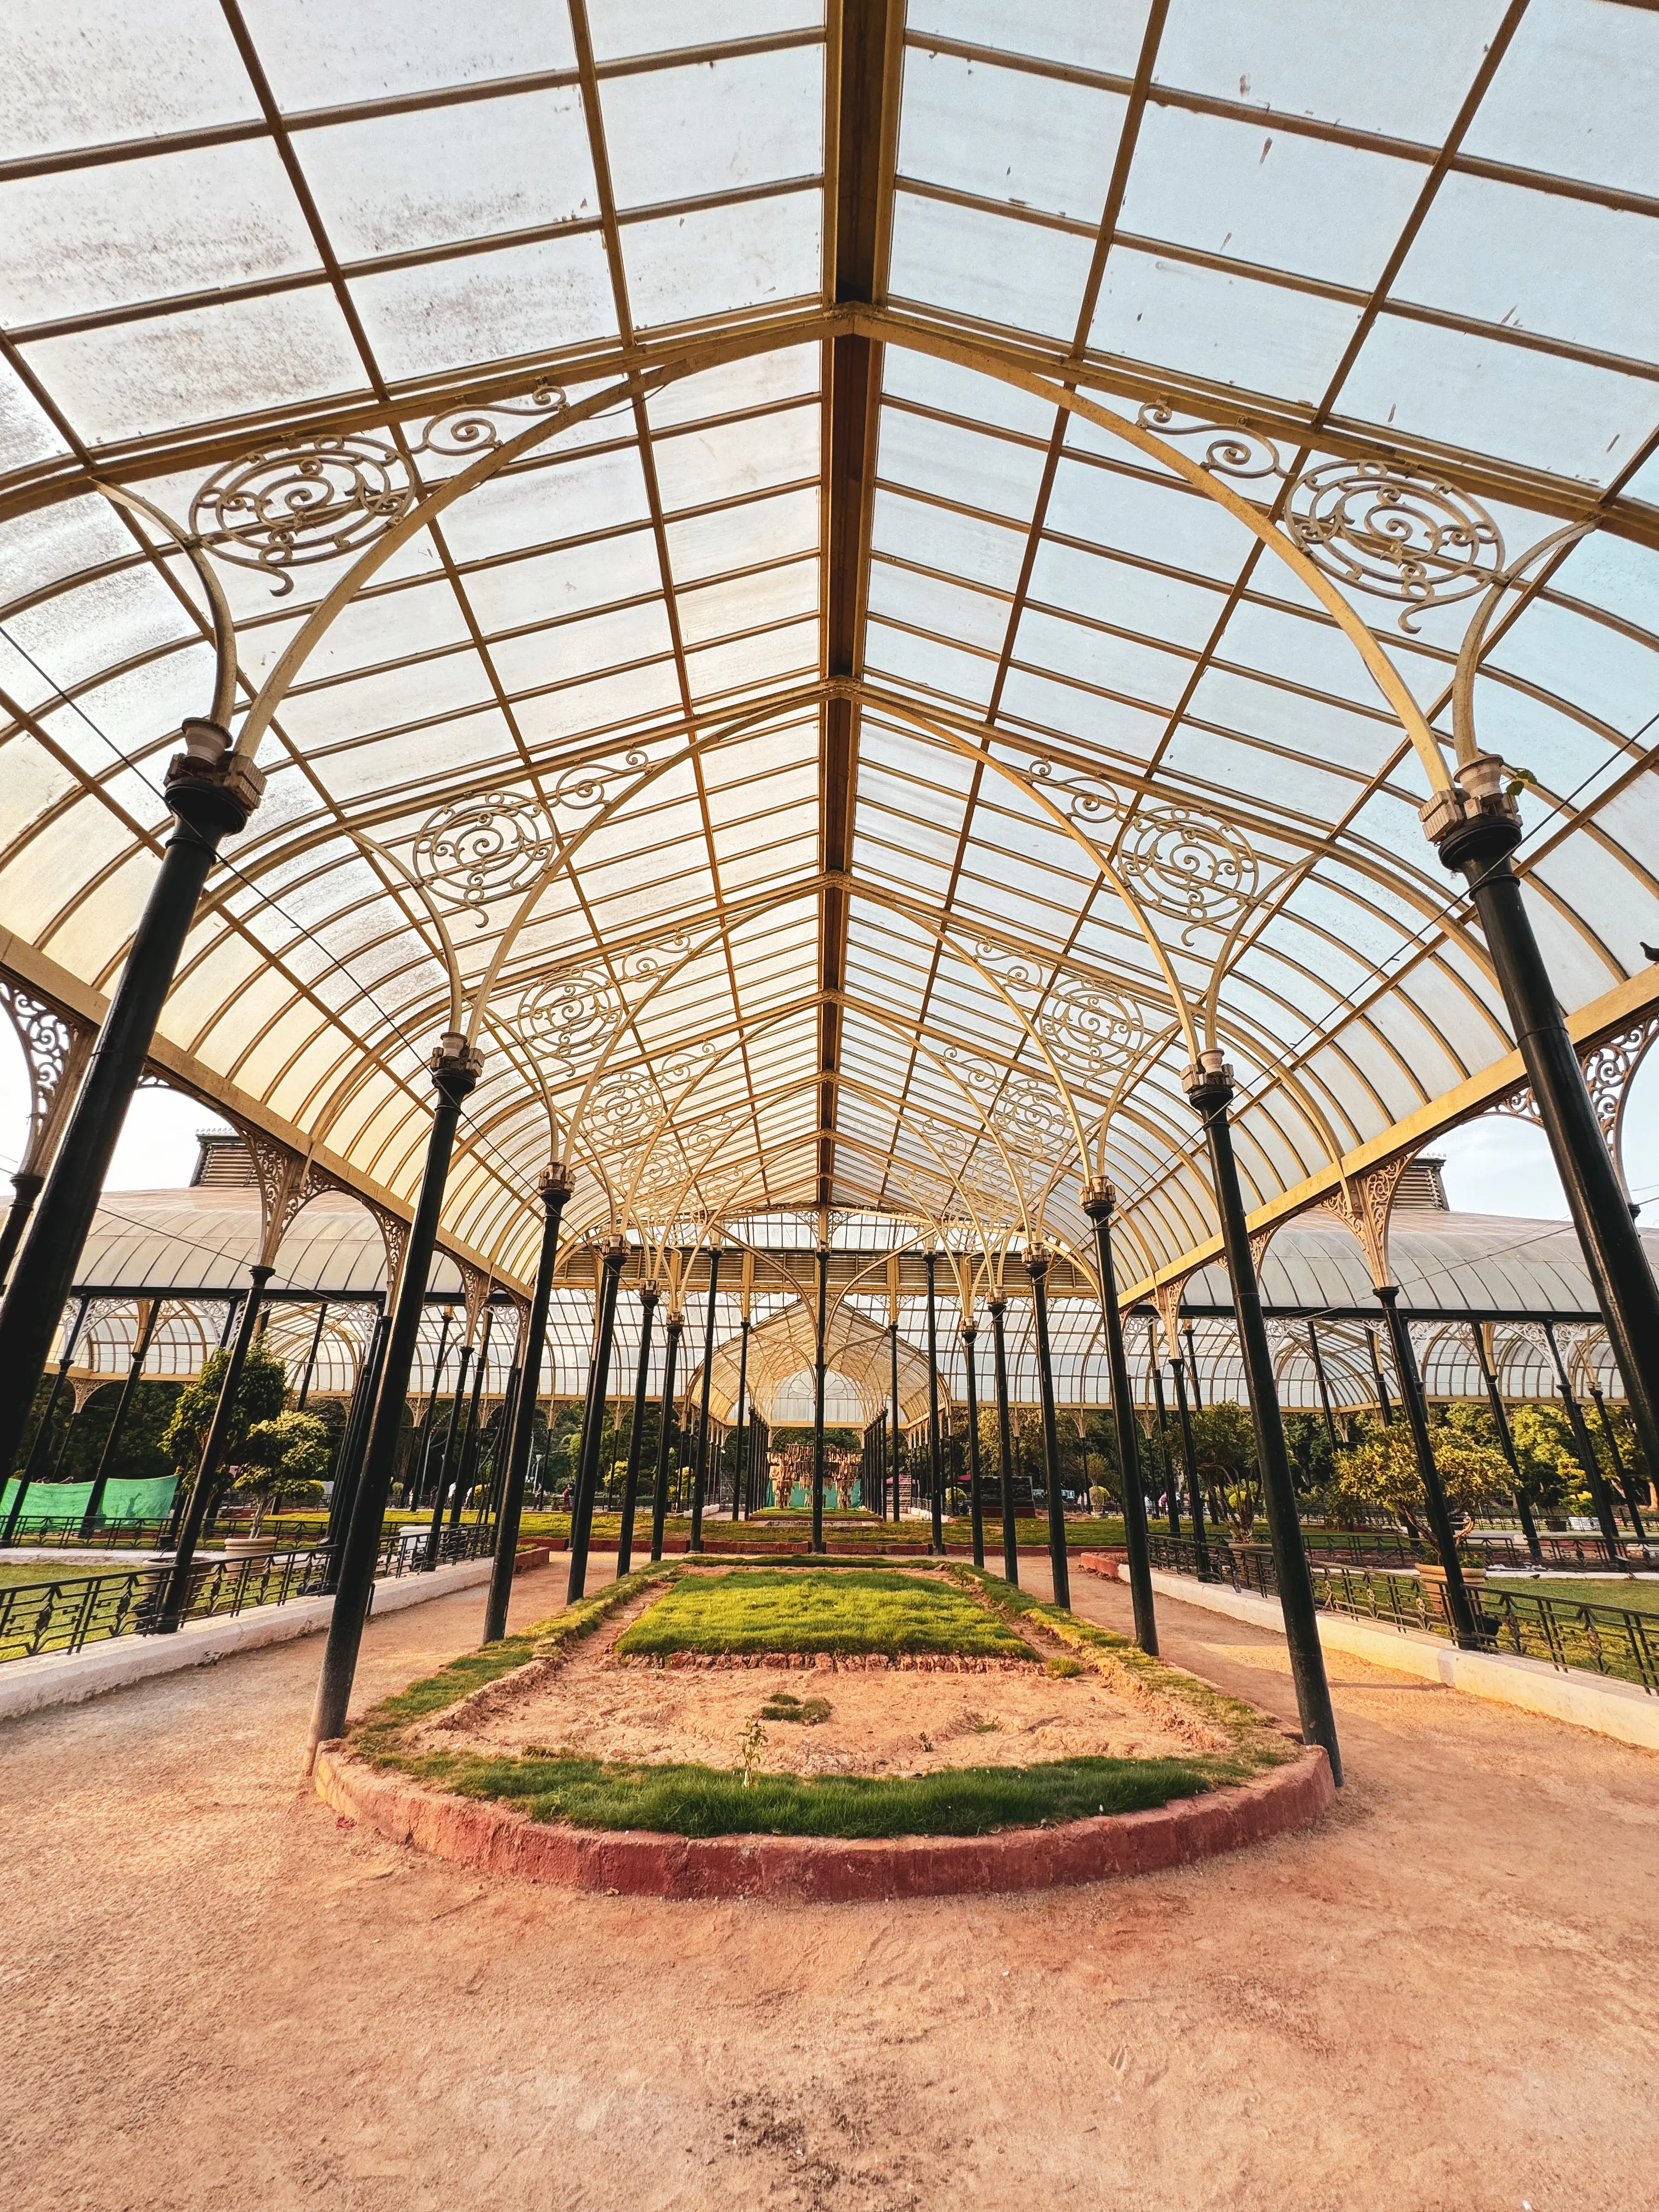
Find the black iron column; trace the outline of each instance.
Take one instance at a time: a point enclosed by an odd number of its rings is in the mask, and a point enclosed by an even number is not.
[[[697,1443],[691,1497],[691,1527],[689,1550],[695,1554],[702,1551],[702,1522],[707,1482],[710,1419],[710,1401],[718,1281],[721,1253],[720,1243],[711,1240],[708,1249],[708,1281]]]
[[[1110,1237],[1115,1195],[1109,1182],[1098,1178],[1085,1182],[1081,1195],[1084,1211],[1094,1225],[1103,1322],[1107,1346],[1114,1419],[1117,1442],[1136,1641],[1149,1656],[1156,1656],[1158,1648],[1148,1546],[1145,1496],[1139,1468],[1138,1445]]]
[[[526,1311],[515,1309],[519,1323],[518,1340],[492,1436],[489,1486],[483,1516],[499,1531],[509,1470],[525,1347]]]
[[[493,1566],[482,1640],[485,1644],[505,1638],[539,1387],[548,1311],[562,1216],[574,1184],[570,1166],[554,1161],[538,1176],[538,1194],[544,1209],[544,1220],[530,1309],[521,1330],[511,1389],[511,1424],[504,1460],[499,1443],[495,1486],[499,1499]],[[508,1408],[504,1406],[501,1426],[505,1426]]]
[[[937,1253],[930,1243],[925,1255],[927,1272],[927,1317],[929,1395],[929,1443],[931,1524],[930,1551],[935,1555],[943,1555],[943,1499],[937,1351],[936,1276]]]
[[[1063,1498],[1060,1489],[1060,1467],[1046,1300],[1046,1278],[1052,1257],[1044,1247],[1034,1244],[1028,1246],[1024,1261],[1031,1285],[1036,1351],[1038,1370],[1046,1474],[1051,1574],[1054,1604],[1069,1610],[1069,1578]]]
[[[1474,1324],[1474,1345],[1500,1444],[1514,1480],[1516,1504],[1532,1564],[1542,1565],[1541,1547],[1515,1447],[1505,1407],[1488,1353],[1481,1324]]]
[[[1553,1320],[1547,1317],[1542,1325],[1557,1372],[1558,1386],[1574,1442],[1575,1451],[1583,1469],[1611,1561],[1614,1561],[1621,1555],[1622,1543],[1612,1504],[1578,1401],[1573,1393],[1554,1331]]]
[[[471,1492],[477,1465],[479,1412],[486,1378],[494,1309],[486,1304],[471,1397],[449,1518],[450,1528],[457,1528],[465,1504]]]
[[[735,1415],[736,1429],[733,1474],[732,1521],[741,1519],[744,1492],[744,1443],[747,1358],[750,1322],[745,1313],[740,1318],[739,1378]]]
[[[455,1444],[461,1423],[467,1376],[472,1356],[472,1346],[463,1343],[458,1354],[458,1374],[436,1480],[428,1548],[428,1567],[430,1571],[438,1565],[444,1517],[444,1510]]]
[[[1510,857],[1522,838],[1518,805],[1504,787],[1507,772],[1500,757],[1484,753],[1458,769],[1459,790],[1435,794],[1421,809],[1425,829],[1446,866],[1462,872],[1468,883],[1487,947],[1621,1373],[1636,1435],[1649,1467],[1659,1466],[1659,1291],[1625,1196],[1538,945]]]
[[[1397,1378],[1425,1499],[1430,1528],[1445,1577],[1448,1605],[1455,1638],[1462,1648],[1478,1648],[1478,1623],[1464,1579],[1449,1506],[1434,1456],[1427,1425],[1426,1405],[1406,1316],[1400,1311],[1398,1285],[1380,1285],[1374,1293],[1385,1307]]]
[[[1304,1740],[1326,1748],[1334,1780],[1341,1785],[1341,1761],[1318,1628],[1312,1583],[1300,1525],[1232,1144],[1227,1110],[1236,1089],[1233,1076],[1220,1051],[1206,1050],[1182,1078],[1189,1101],[1204,1121],[1244,1365],[1289,1654]]]
[[[65,1339],[56,1376],[10,1504],[0,1541],[0,1548],[10,1547],[15,1540],[27,1492],[46,1452],[52,1419],[72,1359],[75,1346],[85,1321],[90,1302],[89,1297],[82,1294],[77,1311]]]
[[[259,800],[263,772],[234,757],[226,732],[210,721],[191,720],[182,726],[185,750],[169,762],[163,796],[175,818],[58,1152],[15,1261],[0,1311],[0,1469],[12,1467],[118,1140],[204,884],[222,839],[244,829]]]
[[[316,1746],[344,1732],[360,1644],[372,1594],[398,1435],[435,1245],[447,1180],[462,1104],[478,1082],[483,1057],[459,1032],[446,1032],[430,1057],[429,1068],[438,1096],[428,1137],[421,1187],[404,1257],[365,1455],[342,1553],[337,1586],[308,1739],[307,1767],[314,1761]]]
[[[1014,1468],[1010,1415],[1005,1328],[1006,1300],[999,1295],[986,1301],[993,1324],[994,1369],[998,1422],[1004,1578],[1011,1586],[1018,1587],[1018,1530],[1013,1492]]]
[[[296,1398],[295,1411],[304,1411],[313,1378],[322,1333],[328,1310],[328,1300],[319,1302],[317,1319]]]
[[[964,1320],[961,1332],[966,1374],[966,1407],[969,1436],[969,1494],[973,1565],[978,1569],[984,1569],[983,1514],[975,1353],[977,1327],[972,1320]]]
[[[165,1635],[179,1628],[187,1603],[194,1553],[206,1518],[215,1503],[215,1486],[233,1425],[235,1398],[261,1307],[264,1288],[276,1270],[258,1263],[249,1269],[252,1286],[246,1298],[192,1488],[179,1525],[172,1569],[151,1632]]]
[[[431,1462],[432,1431],[443,1365],[453,1322],[453,1309],[447,1304],[443,1310],[441,1334],[425,1413],[420,1427],[420,1450],[418,1466],[410,1486],[409,1504],[416,1510],[424,1501],[427,1473]]]
[[[1203,1407],[1200,1376],[1196,1356],[1193,1328],[1190,1322],[1183,1325],[1182,1331],[1186,1347],[1187,1375],[1190,1386],[1192,1410],[1202,1413]]]
[[[1368,1325],[1365,1331],[1376,1392],[1380,1417],[1384,1426],[1392,1426],[1393,1414],[1381,1364],[1375,1328]]]
[[[1194,1527],[1194,1540],[1200,1579],[1208,1579],[1209,1564],[1202,1483],[1197,1463],[1182,1361],[1179,1357],[1170,1359],[1170,1367],[1176,1390],[1178,1416],[1188,1484],[1188,1495]]]
[[[675,1380],[678,1348],[684,1325],[683,1313],[671,1310],[666,1324],[665,1358],[659,1448],[653,1502],[652,1561],[662,1559],[667,1499],[669,1462],[673,1425]]]
[[[902,1517],[901,1483],[902,1480],[902,1435],[898,1374],[898,1324],[895,1318],[889,1326],[890,1373],[892,1499],[894,1524],[898,1524]],[[886,1516],[884,1484],[883,1519]]]
[[[597,1483],[598,1469],[621,1273],[629,1248],[619,1235],[605,1247],[601,1274],[598,1334],[586,1412],[571,1529],[567,1604],[583,1598]]]
[[[1340,1447],[1334,1423],[1331,1398],[1321,1347],[1314,1322],[1310,1320],[1308,1325],[1310,1347],[1329,1443],[1334,1452]]]
[[[638,1292],[641,1311],[640,1345],[623,1486],[616,1576],[619,1580],[631,1571],[631,1557],[638,1478],[641,1455],[653,1316],[659,1294],[654,1282],[641,1282]]]
[[[1593,1383],[1590,1392],[1607,1445],[1612,1463],[1632,1521],[1635,1540],[1644,1545],[1647,1540],[1637,1501],[1635,1485],[1625,1464],[1601,1389]]]
[[[130,1406],[141,1376],[162,1304],[159,1298],[147,1301],[147,1311],[138,1331],[134,1353],[103,1446],[82,1516],[79,1534],[84,1539],[92,1536],[100,1517],[107,1482],[112,1472]]]
[[[1182,1534],[1178,1501],[1178,1489],[1168,1440],[1168,1419],[1157,1345],[1158,1323],[1155,1316],[1148,1316],[1147,1348],[1158,1426],[1159,1458],[1166,1488],[1166,1503],[1171,1537],[1178,1541]]]
[[[325,1573],[324,1590],[330,1595],[336,1589],[345,1533],[349,1527],[385,1355],[390,1316],[383,1304],[377,1310],[337,1462],[326,1535],[330,1553]]]
[[[43,1175],[18,1169],[10,1173],[15,1192],[3,1227],[0,1229],[0,1291],[3,1291],[11,1261],[46,1178]]]
[[[827,1244],[820,1243],[817,1255],[817,1291],[816,1324],[814,1446],[811,1508],[811,1550],[816,1555],[823,1553],[823,1497],[825,1468],[824,1425],[828,1271],[830,1255]]]

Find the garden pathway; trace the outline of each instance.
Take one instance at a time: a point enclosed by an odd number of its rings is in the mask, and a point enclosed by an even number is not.
[[[237,2202],[272,2212],[325,2202],[350,2212],[599,2208],[1104,2208],[1104,2212],[1593,2212],[1652,2200],[1647,2122],[1659,2064],[1650,1945],[1659,1844],[1659,1764],[1650,1754],[1343,1660],[1333,1675],[1351,1783],[1322,1831],[1177,1875],[1048,1895],[868,1907],[707,1907],[563,1895],[469,1875],[337,1826],[296,1772],[322,1644],[314,1638],[9,1725],[0,1735],[0,1832],[7,1841],[0,2147],[7,2212],[208,2212]],[[1164,1605],[1164,1656],[1280,1712],[1291,1711],[1283,1643],[1209,1614]],[[482,1598],[472,1592],[370,1624],[361,1678],[365,1695],[392,1688],[476,1636]],[[1127,1623],[1127,1592],[1076,1576],[1079,1610],[1115,1626]],[[522,1585],[514,1622],[552,1610],[563,1587],[558,1567]]]

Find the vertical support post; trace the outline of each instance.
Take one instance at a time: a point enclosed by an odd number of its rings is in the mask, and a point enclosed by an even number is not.
[[[1398,1306],[1398,1285],[1379,1285],[1375,1293],[1384,1307],[1391,1338],[1396,1375],[1426,1502],[1427,1516],[1446,1581],[1447,1602],[1456,1641],[1462,1648],[1479,1648],[1478,1623],[1463,1578],[1449,1508],[1434,1457],[1427,1423],[1426,1407],[1407,1320]]]
[[[708,1283],[696,1453],[691,1496],[691,1527],[689,1549],[693,1554],[702,1552],[702,1525],[708,1457],[712,1363],[714,1354],[717,1296],[721,1250],[718,1238],[711,1236],[708,1243]]]
[[[29,1453],[19,1477],[0,1538],[0,1548],[9,1548],[15,1540],[27,1494],[47,1449],[52,1419],[72,1359],[74,1350],[90,1305],[89,1296],[82,1294],[78,1310],[65,1337],[57,1373],[44,1410],[31,1442]]]
[[[1152,1589],[1144,1489],[1139,1468],[1137,1437],[1110,1237],[1110,1222],[1115,1202],[1113,1188],[1103,1178],[1092,1178],[1085,1183],[1081,1195],[1084,1210],[1094,1226],[1103,1323],[1107,1345],[1115,1427],[1118,1448],[1136,1642],[1152,1656],[1158,1649]]]
[[[325,1539],[331,1550],[325,1573],[324,1591],[331,1594],[337,1584],[340,1551],[347,1528],[376,1392],[387,1326],[387,1314],[383,1304],[377,1308],[353,1392],[334,1471],[333,1489]]]
[[[470,1494],[476,1472],[480,1405],[485,1387],[494,1309],[486,1304],[466,1423],[448,1523],[452,1529],[458,1528],[466,1498]]]
[[[650,1348],[654,1310],[659,1295],[654,1282],[644,1281],[640,1285],[639,1296],[641,1311],[641,1333],[619,1529],[617,1577],[619,1580],[631,1571],[631,1554],[648,1379]]]
[[[1018,1530],[1013,1494],[1014,1468],[1010,1415],[1005,1324],[1006,1302],[1000,1293],[987,1302],[993,1325],[994,1382],[997,1408],[1003,1548],[1003,1575],[1012,1587],[1018,1587]]]
[[[205,1520],[215,1502],[215,1486],[234,1419],[234,1401],[259,1313],[264,1287],[275,1271],[270,1265],[256,1264],[249,1269],[252,1286],[246,1298],[196,1478],[179,1527],[171,1574],[153,1626],[153,1633],[173,1633],[179,1626],[188,1598],[193,1556]]]
[[[1507,1413],[1488,1352],[1483,1324],[1476,1322],[1473,1331],[1477,1357],[1500,1443],[1514,1480],[1516,1502],[1531,1563],[1541,1565],[1543,1556],[1534,1516],[1521,1472]]]
[[[444,1509],[456,1441],[461,1420],[468,1370],[472,1357],[472,1346],[463,1343],[458,1354],[458,1374],[435,1484],[428,1549],[428,1570],[434,1570],[438,1565],[444,1518]]]
[[[1069,1610],[1069,1577],[1063,1499],[1060,1490],[1060,1467],[1046,1299],[1046,1278],[1052,1259],[1044,1246],[1029,1245],[1024,1260],[1031,1286],[1045,1459],[1051,1571],[1054,1604]]]
[[[966,1377],[966,1408],[968,1425],[970,1516],[973,1564],[976,1569],[984,1570],[984,1535],[975,1352],[977,1326],[971,1319],[964,1319],[961,1330]]]
[[[816,1323],[814,1443],[811,1509],[811,1549],[816,1555],[823,1553],[823,1498],[825,1469],[824,1417],[828,1279],[830,1255],[827,1243],[820,1242],[817,1252],[817,1307]]]
[[[1622,1543],[1607,1487],[1601,1474],[1580,1406],[1572,1390],[1556,1336],[1553,1318],[1546,1318],[1542,1325],[1557,1372],[1558,1386],[1573,1437],[1576,1454],[1583,1469],[1611,1561],[1621,1556]]]
[[[742,1518],[744,1474],[744,1446],[747,1362],[750,1322],[746,1311],[740,1319],[739,1380],[735,1413],[736,1430],[732,1516],[734,1522]]]
[[[521,1335],[510,1389],[512,1419],[506,1457],[496,1480],[499,1504],[494,1559],[482,1640],[485,1644],[505,1638],[539,1387],[548,1311],[562,1216],[574,1184],[569,1165],[555,1161],[541,1173],[537,1192],[544,1213],[530,1310]],[[508,1409],[503,1407],[502,1426]]]
[[[448,1340],[453,1322],[453,1308],[444,1306],[439,1343],[434,1365],[431,1386],[420,1431],[420,1455],[417,1472],[410,1484],[410,1505],[417,1510],[425,1498],[426,1477],[431,1462],[432,1431]]]
[[[601,1441],[621,1273],[629,1250],[625,1239],[618,1235],[606,1245],[603,1256],[597,1341],[586,1408],[571,1529],[567,1603],[574,1603],[584,1595]]]
[[[1621,1492],[1630,1516],[1636,1540],[1644,1546],[1647,1540],[1636,1497],[1636,1488],[1625,1465],[1615,1431],[1606,1406],[1604,1394],[1598,1386],[1592,1385],[1591,1393]]]
[[[1380,1417],[1384,1426],[1392,1426],[1393,1413],[1381,1364],[1375,1327],[1367,1325],[1366,1334],[1370,1358],[1374,1377]]]
[[[898,1324],[896,1318],[889,1322],[891,1423],[890,1449],[892,1480],[893,1522],[896,1526],[902,1519],[902,1436],[898,1372]],[[885,1502],[884,1494],[884,1520],[885,1516]]]
[[[1636,1227],[1535,936],[1511,858],[1522,836],[1518,805],[1505,787],[1507,771],[1497,755],[1480,753],[1459,763],[1457,786],[1431,797],[1420,809],[1423,824],[1443,865],[1466,878],[1618,1364],[1637,1437],[1649,1467],[1659,1467],[1659,1289]]]
[[[1178,1357],[1170,1359],[1170,1365],[1176,1396],[1177,1409],[1188,1483],[1188,1492],[1194,1528],[1194,1538],[1200,1580],[1209,1578],[1209,1562],[1202,1484],[1197,1463],[1182,1360]]]
[[[1315,1323],[1310,1320],[1308,1325],[1310,1348],[1328,1439],[1333,1453],[1339,1448],[1339,1441],[1334,1419],[1332,1401],[1321,1347]]]
[[[520,1334],[495,1426],[490,1451],[489,1479],[483,1516],[495,1527],[498,1535],[506,1493],[525,1348],[522,1339],[526,1333],[521,1316]]]
[[[683,1313],[671,1310],[667,1319],[665,1368],[659,1447],[653,1502],[652,1561],[662,1559],[667,1499],[669,1463],[673,1424],[677,1358],[684,1324]]]
[[[1157,1317],[1149,1315],[1147,1348],[1158,1426],[1159,1461],[1166,1487],[1166,1504],[1171,1537],[1179,1541],[1181,1532],[1177,1485],[1168,1440],[1168,1419],[1161,1370],[1157,1354]]]
[[[0,1469],[12,1468],[121,1130],[206,880],[222,839],[244,829],[258,802],[264,777],[252,762],[237,759],[227,732],[214,721],[191,720],[183,724],[184,752],[173,756],[167,770],[164,797],[174,821],[57,1154],[12,1269],[0,1311]]]
[[[1312,1582],[1297,1514],[1276,1388],[1231,1140],[1228,1110],[1235,1089],[1233,1073],[1219,1051],[1209,1049],[1184,1073],[1184,1088],[1205,1128],[1244,1364],[1291,1665],[1304,1740],[1324,1747],[1338,1787],[1342,1779],[1340,1755],[1319,1632]]]
[[[934,1556],[943,1555],[943,1497],[938,1379],[936,1291],[937,1252],[930,1237],[925,1256],[927,1270],[927,1315],[929,1399],[929,1448],[931,1526],[930,1551]]]
[[[140,1380],[161,1310],[161,1300],[155,1298],[141,1302],[143,1310],[137,1337],[134,1353],[118,1398],[84,1508],[80,1529],[82,1539],[91,1537],[101,1516],[107,1482],[113,1471],[122,1434],[135,1391]]]
[[[428,1064],[438,1097],[430,1128],[421,1188],[404,1255],[365,1458],[342,1555],[337,1587],[308,1738],[307,1770],[314,1762],[316,1747],[343,1734],[363,1627],[368,1615],[400,1425],[461,1107],[482,1073],[482,1056],[459,1031],[444,1034]]]
[[[1192,1323],[1188,1322],[1182,1326],[1182,1334],[1185,1340],[1188,1378],[1190,1385],[1192,1411],[1201,1413],[1204,1408]]]
[[[319,1302],[317,1318],[296,1399],[295,1411],[304,1411],[312,1382],[321,1337],[330,1304],[325,1299]]]
[[[0,1291],[3,1291],[12,1259],[46,1179],[43,1175],[19,1168],[11,1172],[14,1194],[3,1227],[0,1227]]]

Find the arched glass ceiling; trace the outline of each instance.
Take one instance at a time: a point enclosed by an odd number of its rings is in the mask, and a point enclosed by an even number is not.
[[[154,869],[165,759],[213,689],[202,592],[164,529],[94,489],[119,484],[205,542],[237,621],[240,720],[314,610],[394,524],[411,526],[294,674],[258,739],[268,795],[201,915],[162,1024],[173,1066],[383,1191],[411,1194],[426,1127],[425,1054],[449,1014],[445,936],[489,1053],[446,1208],[448,1239],[523,1279],[531,1179],[580,1108],[575,1226],[725,1208],[884,1207],[1080,1243],[1079,1139],[1094,1146],[1125,1198],[1126,1277],[1178,1263],[1214,1226],[1178,1074],[1206,1011],[1245,1087],[1238,1148],[1252,1200],[1265,1205],[1408,1124],[1425,1136],[1479,1098],[1509,1043],[1480,945],[1415,819],[1430,772],[1401,721],[1408,700],[1446,741],[1452,659],[1483,580],[1565,520],[1591,526],[1535,568],[1493,625],[1474,696],[1481,738],[1526,772],[1529,902],[1562,999],[1594,1030],[1652,1001],[1654,600],[1659,179],[1650,131],[1659,18],[1602,0],[1470,0],[1416,12],[1198,0],[1085,9],[797,4],[453,8],[161,0],[139,21],[76,1],[19,17],[1,93],[0,958],[83,1011],[118,968]],[[540,425],[545,434],[441,513],[425,504],[459,472]],[[1375,638],[1404,686],[1391,707],[1360,658]]]

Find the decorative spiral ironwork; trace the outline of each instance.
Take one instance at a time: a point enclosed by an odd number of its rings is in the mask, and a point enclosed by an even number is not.
[[[1250,480],[1283,475],[1283,465],[1278,447],[1266,436],[1243,425],[1218,425],[1197,418],[1179,416],[1167,403],[1147,402],[1139,408],[1138,425],[1169,441],[1199,437],[1208,441],[1200,465],[1206,472]]]
[[[1197,927],[1223,927],[1257,898],[1261,880],[1261,863],[1242,836],[1219,817],[1190,806],[1179,804],[1142,807],[1132,818],[1118,848],[1117,868],[1142,906],[1183,921],[1182,941],[1191,945]]]
[[[416,868],[434,889],[477,912],[479,927],[484,927],[489,906],[527,888],[547,865],[556,840],[538,804],[524,794],[494,792],[441,809],[426,822],[413,848]]]
[[[561,415],[568,410],[568,397],[560,386],[544,383],[520,399],[490,402],[487,406],[463,405],[429,420],[416,450],[469,460],[494,447],[520,426],[510,420],[505,428],[496,418]]]
[[[191,503],[191,526],[227,563],[264,569],[274,576],[273,595],[282,596],[293,591],[292,568],[329,561],[358,550],[394,525],[415,497],[415,484],[404,459],[388,441],[365,434],[318,434],[268,446],[219,470],[203,485]]]
[[[1051,786],[1050,795],[1076,825],[1086,830],[1121,820],[1125,809],[1122,799],[1115,790],[1083,771],[1068,769],[1048,757],[1041,757],[1030,762],[1023,779],[1034,787]]]
[[[611,976],[601,964],[591,963],[545,978],[528,991],[520,1003],[517,1027],[525,1042],[538,1055],[573,1067],[582,1051],[599,1046],[615,1031],[623,1010]]]
[[[1062,975],[1039,1015],[1036,1025],[1050,1051],[1069,1073],[1086,1083],[1097,1084],[1110,1072],[1121,1067],[1144,1044],[1148,1032],[1139,1012],[1120,994],[1073,976]]]
[[[1358,592],[1407,604],[1399,619],[1400,629],[1412,634],[1424,609],[1466,598],[1486,586],[1504,566],[1504,542],[1494,519],[1473,496],[1444,480],[1381,460],[1327,462],[1304,472],[1293,484],[1285,525],[1305,553],[1324,573]]]
[[[550,807],[579,812],[596,811],[606,804],[611,787],[617,778],[641,773],[650,764],[647,753],[637,747],[608,758],[571,765],[558,777],[548,796]]]

